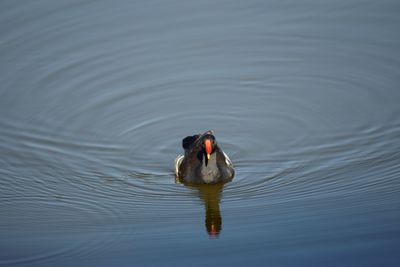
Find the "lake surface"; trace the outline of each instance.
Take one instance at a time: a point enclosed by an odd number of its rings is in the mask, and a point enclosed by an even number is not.
[[[124,1],[16,1],[2,0],[0,7],[0,266],[400,266],[400,1],[395,1]],[[185,136],[210,130],[214,130],[218,142],[234,163],[236,174],[234,180],[223,186],[189,187],[175,181],[172,162],[182,152],[181,141]]]

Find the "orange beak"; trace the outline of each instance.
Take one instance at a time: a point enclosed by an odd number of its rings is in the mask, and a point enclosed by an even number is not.
[[[207,155],[207,159],[209,160],[210,159],[210,155],[212,151],[212,147],[211,140],[207,139],[204,141],[205,147],[205,151]]]

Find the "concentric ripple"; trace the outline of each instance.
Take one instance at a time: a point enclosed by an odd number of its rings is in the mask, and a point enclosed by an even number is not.
[[[132,265],[195,264],[194,259],[202,266],[218,263],[241,264],[244,259],[263,259],[262,264],[283,265],[271,254],[288,259],[313,254],[314,263],[326,263],[326,259],[345,259],[344,251],[365,256],[367,263],[380,266],[376,259],[399,258],[392,252],[398,246],[400,139],[399,46],[397,3],[390,1],[379,3],[339,2],[324,4],[314,1],[303,3],[257,3],[159,2],[122,1],[118,4],[105,1],[71,1],[67,2],[45,1],[18,2],[0,2],[0,115],[0,252],[0,265],[49,266]],[[185,136],[210,130],[214,130],[218,143],[231,158],[237,172],[234,180],[223,187],[190,187],[177,183],[173,174],[173,161],[182,152],[181,141]],[[208,240],[206,232],[219,240]],[[346,265],[367,265],[357,262],[350,262]],[[202,260],[205,250],[208,258]]]

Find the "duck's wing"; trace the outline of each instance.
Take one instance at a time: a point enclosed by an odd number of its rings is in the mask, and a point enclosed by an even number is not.
[[[174,168],[176,177],[180,176],[179,175],[179,168],[184,158],[184,156],[182,155],[178,155],[176,159],[175,158]]]

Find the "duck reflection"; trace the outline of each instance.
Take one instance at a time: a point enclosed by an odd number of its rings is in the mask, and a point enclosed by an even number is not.
[[[190,185],[186,184],[184,185],[194,190],[198,190],[200,198],[203,200],[205,209],[205,226],[208,233],[210,237],[217,238],[222,228],[222,220],[221,216],[219,202],[220,204],[220,199],[223,188],[223,184],[212,184]]]

